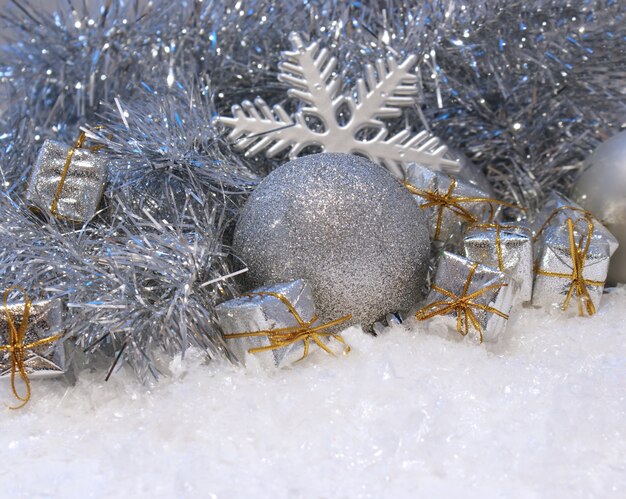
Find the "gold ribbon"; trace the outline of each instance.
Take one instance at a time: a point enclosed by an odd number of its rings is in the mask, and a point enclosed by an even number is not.
[[[270,330],[225,334],[225,339],[234,339],[261,336],[266,336],[270,342],[269,346],[252,348],[247,351],[252,354],[284,348],[300,341],[304,342],[304,354],[298,361],[302,360],[308,356],[311,340],[329,354],[335,355],[323,342],[321,338],[333,338],[345,345],[344,354],[349,352],[350,348],[340,334],[325,332],[325,330],[346,322],[352,318],[351,314],[321,325],[312,326],[318,320],[315,314],[310,321],[305,322],[287,298],[279,293],[269,292],[252,292],[242,296],[270,296],[279,299],[287,308],[296,321],[298,325]]]
[[[497,222],[490,222],[492,223],[473,224],[471,228],[486,229],[495,229],[495,241],[498,263],[498,267],[501,272],[504,272],[504,262],[502,244],[501,237],[501,233],[502,229],[506,230],[511,229],[523,229],[523,226],[509,225],[504,226]]]
[[[564,311],[568,309],[571,299],[575,293],[579,299],[578,306],[579,316],[584,316],[586,311],[589,316],[596,314],[596,309],[589,293],[588,286],[603,286],[604,282],[585,279],[583,275],[586,261],[592,239],[594,227],[593,221],[589,212],[575,207],[561,207],[553,212],[537,234],[537,238],[559,210],[570,209],[581,212],[585,214],[584,218],[579,218],[575,221],[568,217],[566,222],[568,231],[569,242],[572,271],[570,274],[547,271],[539,268],[538,261],[535,265],[535,270],[536,274],[545,276],[569,279],[571,283],[562,307]],[[587,226],[587,233],[581,235],[577,244],[574,231],[575,223],[585,222]],[[585,305],[583,308],[583,301]]]
[[[75,151],[82,148],[87,138],[87,134],[82,130],[74,145],[69,148],[63,168],[61,173],[61,177],[57,186],[54,197],[52,201],[50,211],[57,218],[62,218],[58,213],[58,206],[67,177],[69,170]],[[95,145],[88,149],[92,152],[96,152],[106,146],[103,145]],[[93,129],[102,129],[102,126],[98,126]]]
[[[505,319],[508,319],[508,315],[493,307],[473,301],[487,292],[508,286],[508,283],[503,283],[486,286],[470,294],[467,294],[477,268],[479,264],[475,262],[471,268],[463,288],[462,294],[458,295],[435,285],[431,288],[447,297],[448,299],[437,300],[427,305],[418,311],[415,316],[419,321],[427,320],[439,315],[446,315],[452,312],[456,313],[457,321],[457,330],[462,336],[466,336],[469,332],[469,326],[472,325],[479,334],[480,342],[483,343],[483,333],[482,328],[476,317],[473,309],[478,309],[495,314]]]
[[[19,409],[25,406],[31,398],[31,390],[30,381],[25,366],[25,357],[26,351],[40,346],[46,344],[54,342],[60,338],[60,335],[51,336],[28,344],[24,343],[27,330],[31,307],[32,303],[24,289],[18,286],[13,286],[6,289],[4,293],[4,310],[8,326],[9,345],[4,346],[0,346],[0,351],[6,351],[10,352],[11,367],[11,386],[14,396],[22,403],[10,409]],[[16,326],[8,305],[8,296],[12,290],[18,290],[24,295],[24,309],[19,327]],[[16,377],[18,374],[24,383],[27,391],[24,395],[20,395],[17,389],[16,382]]]
[[[435,191],[418,189],[406,181],[402,184],[413,194],[422,197],[427,202],[420,206],[421,210],[433,207],[438,207],[436,227],[435,233],[433,239],[438,241],[441,231],[444,211],[447,209],[451,211],[463,220],[474,225],[479,222],[478,218],[460,203],[488,203],[490,211],[488,221],[491,222],[495,215],[494,204],[524,210],[519,206],[492,198],[480,197],[453,196],[457,185],[456,179],[449,174],[450,184],[445,194]]]

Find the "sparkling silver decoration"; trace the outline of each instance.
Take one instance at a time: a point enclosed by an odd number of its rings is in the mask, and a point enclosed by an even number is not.
[[[462,228],[470,216],[477,221],[487,221],[491,214],[491,208],[497,214],[497,206],[490,208],[489,203],[479,202],[466,202],[460,201],[454,205],[446,206],[431,204],[430,200],[421,195],[413,195],[414,199],[427,216],[429,221],[430,237],[434,240],[460,246],[462,242]],[[454,198],[490,198],[489,193],[483,190],[473,183],[465,179],[430,169],[422,165],[412,164],[408,166],[405,183],[409,186],[424,192],[442,196],[448,194],[452,181],[456,182],[451,194]]]
[[[535,278],[532,304],[542,306],[557,306],[574,313],[593,315],[587,305],[587,300],[591,301],[595,310],[599,306],[608,272],[610,259],[619,246],[618,241],[604,225],[571,200],[557,193],[552,193],[546,202],[546,206],[534,222],[533,228],[537,238],[536,253]],[[572,223],[572,233],[577,250],[573,256],[568,221]],[[578,277],[575,270],[579,265],[582,271]],[[576,256],[577,253],[584,256],[584,260]],[[589,237],[588,251],[584,252]],[[561,276],[548,275],[555,272]]]
[[[607,284],[612,285],[626,282],[626,131],[623,131],[599,146],[584,162],[582,171],[573,188],[572,197],[584,208],[590,211],[602,221],[620,243],[620,247],[611,258],[607,280]]]
[[[284,303],[275,297],[266,295],[253,294],[243,296],[224,302],[216,307],[216,312],[219,324],[225,334],[261,331],[298,326],[297,322]],[[267,292],[276,293],[285,297],[306,323],[314,317],[315,311],[311,287],[302,280],[297,280],[256,289],[251,293]],[[283,348],[253,354],[265,368],[283,367],[291,364],[302,358],[304,353],[304,345],[302,341]],[[245,364],[246,357],[252,355],[247,352],[252,348],[262,347],[271,345],[269,338],[265,336],[252,337],[227,340],[228,345],[239,361]],[[318,347],[311,342],[310,347],[312,351]]]
[[[82,222],[90,220],[95,214],[103,194],[107,173],[107,156],[103,153],[93,152],[87,149],[73,148],[73,152],[67,173],[63,179],[63,170],[71,147],[54,140],[46,140],[42,146],[30,178],[27,193],[27,202],[34,208],[50,213],[53,205],[60,182],[63,182],[55,212],[56,216],[73,221]]]
[[[302,278],[311,284],[320,320],[327,321],[349,314],[353,315],[353,322],[368,327],[388,313],[409,309],[418,299],[428,265],[429,253],[428,229],[424,217],[406,189],[383,168],[361,157],[334,153],[305,156],[291,161],[271,173],[251,195],[241,214],[234,234],[234,251],[250,269],[246,276],[251,287]]]
[[[290,158],[295,158],[308,146],[321,146],[323,151],[359,154],[387,167],[392,174],[400,178],[404,175],[402,167],[413,161],[434,168],[445,168],[456,171],[460,166],[445,156],[447,149],[437,138],[426,132],[413,135],[407,128],[389,137],[389,131],[381,120],[401,116],[403,107],[414,106],[418,80],[412,71],[417,59],[413,54],[399,64],[395,58],[377,59],[374,66],[366,65],[366,79],[358,78],[353,96],[341,95],[343,80],[336,74],[337,60],[316,41],[306,46],[299,34],[291,33],[292,51],[283,52],[283,61],[280,65],[279,80],[290,85],[288,95],[303,102],[304,106],[291,117],[280,104],[272,108],[259,96],[254,103],[247,101],[232,107],[233,117],[218,117],[216,121],[232,129],[228,137],[238,150],[245,150],[247,156],[252,157],[265,150],[268,159],[288,149]],[[377,129],[372,139],[359,138],[359,133],[367,128]],[[306,119],[312,115],[322,122],[319,129],[312,129]],[[343,108],[347,109],[345,123],[338,121]]]
[[[572,278],[564,276],[573,275],[574,267],[567,226],[549,226],[542,234],[538,254],[532,304],[538,306],[549,306],[558,307],[573,315],[577,313],[582,316],[585,312],[580,312],[578,305],[585,306],[585,300],[590,299],[595,309],[599,307],[609,266],[610,250],[607,241],[593,240],[585,256],[585,264],[582,270],[582,277],[585,281],[584,287],[588,296],[580,295]],[[583,219],[576,217],[575,232],[576,241],[585,237],[586,225]],[[561,276],[543,275],[542,271],[561,274]]]
[[[489,289],[466,301],[480,305],[476,307],[470,306],[470,310],[482,330],[477,331],[468,315],[457,309],[431,318],[425,321],[426,328],[436,330],[441,330],[442,326],[454,335],[458,335],[461,331],[465,332],[466,323],[469,336],[486,341],[495,341],[506,329],[508,319],[479,307],[484,306],[491,307],[508,316],[514,304],[517,300],[518,284],[501,271],[479,264],[471,275],[475,262],[449,252],[443,252],[439,262],[433,285],[447,292],[443,293],[433,288],[425,301],[425,308],[420,310],[430,311],[429,306],[439,301],[452,302],[456,300],[447,294],[448,292],[460,298],[469,296],[491,286],[502,286]],[[445,305],[432,307],[432,311],[445,308]]]
[[[26,349],[24,365],[26,372],[30,379],[55,377],[69,374],[69,367],[65,340],[60,339],[52,343],[44,344],[34,348]],[[63,333],[62,326],[62,304],[60,300],[40,300],[32,302],[28,321],[28,325],[24,341],[25,345]],[[15,324],[19,327],[23,317],[24,309],[24,302],[8,302],[7,308],[12,317]],[[8,344],[8,327],[7,318],[4,307],[0,303],[0,346]],[[7,351],[0,351],[0,377],[8,377],[11,373],[11,354]]]
[[[466,229],[464,239],[465,256],[471,260],[499,270],[507,275],[519,284],[519,291],[518,298],[520,302],[528,302],[532,299],[533,281],[534,277],[533,272],[534,259],[532,234],[530,229],[524,222],[504,222],[487,226],[471,226]]]

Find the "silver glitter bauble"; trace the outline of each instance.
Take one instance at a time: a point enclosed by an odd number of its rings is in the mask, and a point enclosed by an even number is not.
[[[611,258],[607,283],[611,285],[626,282],[626,132],[621,132],[599,146],[584,162],[582,172],[577,180],[572,193],[573,200],[592,213],[606,225],[621,245]]]
[[[304,156],[286,163],[267,176],[252,194],[242,211],[234,236],[234,251],[248,266],[248,284],[256,286],[303,278],[313,286],[317,313],[322,320],[332,320],[347,314],[353,314],[352,323],[359,323],[368,328],[378,319],[391,312],[409,309],[418,299],[426,274],[429,258],[428,226],[422,213],[409,192],[381,166],[358,156],[334,153]]]

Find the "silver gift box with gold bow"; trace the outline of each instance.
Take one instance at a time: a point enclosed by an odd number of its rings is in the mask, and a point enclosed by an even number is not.
[[[54,216],[78,222],[84,222],[90,220],[96,213],[103,194],[107,175],[107,162],[106,155],[100,152],[93,152],[89,149],[72,147],[53,140],[46,140],[40,151],[30,178],[27,193],[27,202],[31,208],[49,213],[52,213],[55,204]],[[72,155],[65,177],[62,175],[71,149]],[[61,182],[63,186],[58,193]]]
[[[489,199],[490,195],[479,187],[462,178],[452,177],[440,171],[433,171],[421,165],[412,164],[408,167],[405,179],[405,184],[414,195],[416,202],[427,212],[431,240],[446,242],[455,245],[461,245],[462,225],[472,220],[476,222],[482,222],[497,214],[490,210],[494,209],[497,213],[497,207],[486,202],[470,201],[463,201],[463,199]],[[444,207],[439,201],[448,195],[448,201]],[[415,191],[420,191],[426,195],[415,194]]]
[[[502,272],[449,252],[443,252],[437,269],[433,286],[423,306],[416,315],[419,321],[426,321],[428,329],[443,326],[450,332],[472,337],[481,341],[495,341],[506,328],[510,311],[517,298],[518,284]]]
[[[31,303],[25,336],[21,343],[24,347],[24,369],[29,378],[43,378],[61,376],[69,374],[66,346],[63,340],[58,340],[42,344],[33,348],[28,348],[30,344],[62,334],[62,305],[60,300],[39,300]],[[9,324],[7,313],[11,317],[16,328],[20,327],[24,318],[25,302],[17,300],[13,302],[8,302],[6,307],[0,306],[0,355],[0,377],[7,377],[11,375],[13,364],[11,351],[6,348],[10,346]]]
[[[537,232],[537,252],[538,256],[535,266],[535,279],[533,295],[533,304],[537,306],[554,306],[579,315],[594,315],[600,303],[608,271],[610,257],[618,246],[617,241],[601,223],[590,215],[576,209],[568,209],[569,204],[558,205],[550,212],[543,213],[547,216]]]
[[[518,300],[523,303],[532,300],[533,281],[534,277],[533,272],[534,261],[532,232],[528,226],[521,222],[503,222],[470,226],[466,228],[464,240],[465,256],[469,259],[505,273],[519,284]]]
[[[244,363],[250,349],[272,346],[269,335],[254,336],[232,339],[228,339],[228,334],[234,334],[274,330],[300,326],[295,316],[281,300],[274,296],[258,293],[273,293],[283,296],[292,305],[303,322],[309,322],[313,319],[315,314],[313,297],[311,288],[304,280],[299,279],[291,282],[262,287],[254,290],[249,294],[224,302],[216,307],[218,322],[224,334],[227,338],[227,344],[238,359]],[[304,357],[304,344],[300,341],[289,346],[266,351],[253,354],[265,368],[284,367]],[[315,349],[315,345],[311,344],[311,349]]]

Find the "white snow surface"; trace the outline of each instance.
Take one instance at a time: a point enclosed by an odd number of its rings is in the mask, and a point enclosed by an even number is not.
[[[524,309],[498,344],[480,345],[425,333],[420,325],[397,326],[376,339],[353,329],[346,332],[353,351],[343,358],[317,354],[289,369],[271,372],[204,363],[198,353],[173,363],[174,376],[148,388],[138,385],[130,374],[121,371],[105,384],[103,372],[83,372],[74,388],[56,380],[33,382],[33,400],[20,412],[0,407],[0,440],[4,464],[0,469],[0,497],[217,497],[221,498],[376,497],[510,497],[527,498],[626,497],[626,287],[607,294],[595,318],[568,317],[556,311]],[[0,383],[2,402],[11,404],[8,382]]]

